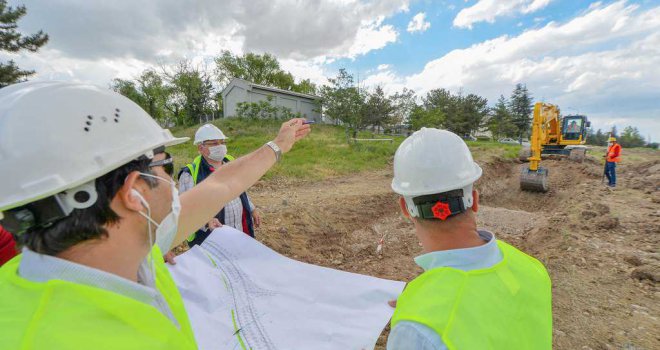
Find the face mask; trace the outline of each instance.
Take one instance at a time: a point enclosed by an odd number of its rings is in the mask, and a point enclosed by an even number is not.
[[[209,157],[211,160],[218,161],[222,161],[227,153],[227,150],[226,145],[218,145],[216,146],[208,147],[209,151]]]
[[[139,192],[135,191],[133,193],[140,198],[143,205],[147,210],[147,213],[140,212],[140,214],[148,220],[149,240],[153,241],[151,225],[152,224],[156,226],[155,237],[155,244],[157,244],[163,254],[169,250],[176,235],[178,226],[178,220],[181,208],[178,191],[175,185],[174,181],[168,180],[164,178],[150,174],[140,173],[143,176],[151,177],[163,181],[170,183],[172,195],[172,199],[171,212],[162,220],[160,224],[155,222],[151,217],[150,205],[144,199]]]

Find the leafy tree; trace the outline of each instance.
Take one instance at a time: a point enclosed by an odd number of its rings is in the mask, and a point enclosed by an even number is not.
[[[17,22],[27,13],[26,6],[19,6],[14,8],[7,5],[7,0],[0,0],[0,51],[5,51],[15,53],[24,50],[35,52],[41,47],[47,43],[49,37],[41,30],[35,34],[26,36],[19,32]],[[11,60],[6,63],[0,62],[0,88],[18,82],[24,81],[30,76],[35,73],[33,70],[23,70],[18,67],[14,61]]]
[[[491,112],[491,116],[487,123],[487,127],[494,139],[498,139],[502,137],[510,137],[516,134],[518,128],[513,123],[511,114],[509,111],[507,106],[508,102],[502,94],[497,103]]]
[[[618,138],[618,131],[616,125],[614,125],[611,130],[610,134],[607,136],[611,136],[617,138]]]
[[[304,79],[299,82],[299,83],[294,85],[291,90],[296,92],[314,95],[317,93],[317,86],[308,79]]]
[[[626,147],[643,147],[646,143],[644,138],[639,131],[637,127],[627,126],[624,130],[620,137],[617,139],[621,146]]]
[[[589,129],[586,142],[587,144],[592,145],[603,146],[607,144],[607,140],[608,140],[609,135],[610,134],[602,132],[600,128],[594,133],[592,129]]]
[[[211,76],[204,71],[192,66],[189,61],[183,61],[171,72],[164,70],[163,73],[169,84],[169,102],[167,107],[174,115],[176,125],[192,125],[198,123],[201,116],[209,115],[213,113],[215,100],[214,101],[213,86],[211,80]]]
[[[445,127],[459,135],[465,136],[477,131],[482,127],[485,120],[489,113],[489,109],[487,103],[487,99],[475,94],[469,94],[466,96],[458,95],[453,97],[454,109],[455,110],[454,114],[446,116]]]
[[[166,106],[171,90],[165,84],[162,77],[155,70],[146,70],[135,80],[142,94],[144,102],[144,109],[155,119],[163,123],[167,123],[166,118],[167,111]]]
[[[372,128],[380,130],[383,126],[391,125],[394,121],[396,109],[391,100],[386,96],[382,87],[377,85],[374,92],[368,95],[364,107],[364,123],[373,127]]]
[[[225,49],[219,56],[215,58],[216,68],[216,74],[218,81],[221,85],[226,85],[234,77],[246,80],[257,84],[269,86],[287,90],[310,94],[315,94],[316,86],[308,80],[303,80],[297,85],[292,74],[282,69],[279,62],[276,57],[267,53],[261,54],[247,53],[241,56],[235,55]]]
[[[401,124],[409,118],[411,114],[415,107],[417,107],[415,92],[406,88],[405,88],[400,92],[395,93],[391,98],[392,104],[394,105],[395,109],[392,121],[393,125]]]
[[[449,90],[443,89],[436,89],[428,92],[423,99],[423,108],[428,112],[434,111],[426,117],[437,122],[442,115],[442,123],[440,127],[447,129],[461,136],[469,135],[481,128],[489,112],[487,105],[487,99],[475,94],[469,94],[463,97],[462,93],[454,95]]]
[[[364,95],[354,86],[353,76],[349,74],[346,70],[341,68],[336,78],[329,79],[330,85],[321,87],[320,92],[322,99],[322,107],[326,115],[337,122],[346,126],[347,135],[351,131],[354,138],[357,136],[357,131],[363,128],[365,124],[364,111],[363,107],[365,103]]]
[[[446,118],[444,112],[440,109],[436,108],[428,109],[422,106],[415,106],[412,110],[409,117],[408,122],[408,127],[412,130],[418,130],[424,127],[443,128],[444,123]]]
[[[113,91],[117,92],[126,97],[130,99],[137,104],[144,108],[144,97],[141,91],[140,92],[133,81],[116,78],[111,82],[110,87]]]
[[[529,134],[532,118],[533,102],[532,97],[525,85],[518,83],[516,86],[511,95],[509,103],[509,110],[512,116],[512,120],[517,129],[517,137],[524,138]]]

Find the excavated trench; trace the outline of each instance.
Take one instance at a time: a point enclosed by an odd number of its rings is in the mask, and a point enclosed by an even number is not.
[[[642,256],[642,267],[651,259],[657,259],[658,233],[660,229],[657,219],[649,221],[644,219],[644,210],[660,214],[649,198],[657,193],[638,198],[630,217],[620,213],[630,210],[628,192],[641,193],[635,186],[647,189],[649,185],[642,181],[623,180],[621,194],[611,192],[600,184],[602,169],[593,157],[582,163],[575,163],[568,160],[544,160],[542,165],[549,169],[550,190],[546,193],[532,193],[519,190],[519,173],[524,164],[501,160],[483,164],[484,174],[476,186],[481,195],[481,205],[478,215],[479,225],[494,232],[496,236],[539,258],[547,267],[554,284],[555,349],[573,349],[622,348],[626,342],[650,349],[659,344],[657,338],[644,333],[644,329],[658,329],[658,307],[654,307],[653,295],[659,292],[654,282],[632,280],[630,276],[632,267],[623,262],[631,252]],[[421,252],[412,224],[401,216],[396,196],[390,189],[391,171],[387,170],[304,184],[285,183],[258,187],[251,192],[254,202],[263,209],[263,223],[257,234],[259,240],[281,253],[298,260],[348,271],[397,280],[410,281],[421,272],[412,259]],[[639,306],[649,317],[628,312],[631,302]],[[387,329],[379,341],[377,349],[384,349]],[[650,172],[657,163],[649,163],[642,171]],[[646,178],[659,183],[649,174]]]

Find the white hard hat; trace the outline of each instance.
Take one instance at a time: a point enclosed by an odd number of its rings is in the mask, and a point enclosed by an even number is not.
[[[0,166],[3,175],[0,184],[0,220],[4,211],[81,186],[89,186],[89,182],[143,155],[153,158],[153,150],[162,146],[169,146],[185,142],[189,138],[174,138],[170,131],[162,128],[139,106],[127,98],[110,90],[90,85],[58,82],[31,82],[16,84],[0,89]]]
[[[198,129],[195,134],[194,144],[196,145],[208,140],[222,140],[227,139],[223,133],[219,128],[212,124],[205,124]]]
[[[432,128],[422,128],[403,141],[397,150],[394,157],[394,177],[391,185],[393,190],[405,198],[410,212],[417,217],[415,207],[412,203],[412,198],[425,195],[445,193],[453,190],[464,189],[463,201],[466,208],[472,207],[472,184],[482,176],[482,169],[475,163],[468,147],[460,137],[449,131]]]

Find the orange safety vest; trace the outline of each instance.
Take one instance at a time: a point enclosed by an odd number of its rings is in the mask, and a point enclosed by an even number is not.
[[[621,146],[617,143],[610,146],[609,145],[607,157],[607,162],[620,162]]]

